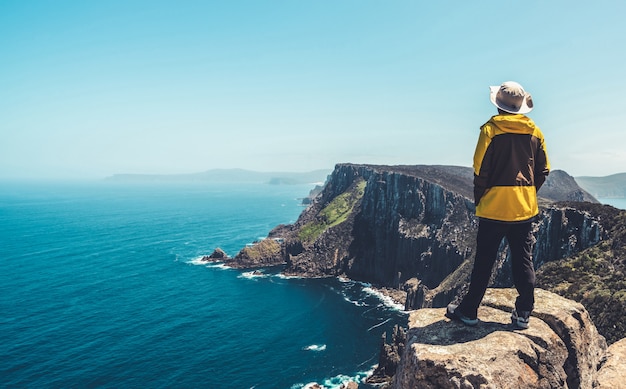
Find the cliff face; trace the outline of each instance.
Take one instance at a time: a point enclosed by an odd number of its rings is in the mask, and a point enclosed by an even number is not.
[[[393,377],[392,387],[610,387],[622,374],[619,359],[624,357],[626,328],[622,318],[626,300],[626,259],[626,213],[599,204],[564,172],[553,172],[539,192],[541,208],[539,218],[533,224],[536,240],[533,253],[539,286],[573,299],[568,300],[538,289],[537,307],[531,320],[531,330],[525,332],[513,331],[507,327],[514,297],[510,289],[490,289],[478,314],[482,321],[478,329],[469,330],[443,319],[443,306],[464,294],[472,267],[478,221],[474,215],[472,169],[452,166],[386,166],[339,164],[329,177],[322,191],[312,199],[295,224],[277,226],[268,236],[270,243],[256,249],[246,248],[234,258],[223,261],[237,268],[285,264],[284,273],[304,277],[344,276],[393,290],[404,298],[406,310],[417,309],[411,316],[408,332],[397,330],[392,337],[392,345],[382,344],[379,368],[372,382],[388,382]],[[490,285],[500,288],[512,287],[508,247],[502,242]],[[606,354],[605,337],[615,344]],[[606,355],[617,355],[606,363]],[[598,331],[588,316],[598,323]]]
[[[442,307],[466,287],[473,259],[477,221],[472,196],[472,171],[468,168],[449,166],[383,166],[339,164],[330,176],[323,191],[302,214],[297,222],[287,233],[282,228],[281,233],[285,240],[281,256],[277,261],[287,263],[285,273],[309,276],[327,276],[342,275],[384,287],[403,289],[407,292],[406,308]],[[542,209],[540,219],[534,224],[537,240],[534,250],[536,266],[571,255],[599,242],[603,236],[602,226],[592,214],[563,204],[555,205],[543,198],[542,203],[548,205]],[[507,246],[503,244],[493,278],[494,286],[512,286]],[[548,181],[551,199],[558,199],[552,184]],[[568,187],[563,197],[571,198],[572,188]]]
[[[227,263],[238,268],[286,264],[284,272],[293,275],[315,277],[343,275],[381,287],[394,288],[405,294],[406,309],[444,306],[466,287],[472,266],[477,226],[474,210],[472,187],[472,168],[449,166],[386,166],[339,164],[329,177],[321,193],[313,199],[294,225],[278,226],[268,236],[281,243],[272,245],[272,250],[263,250],[263,255],[251,255],[248,247]],[[578,209],[575,203],[554,203],[555,200],[584,197],[572,178],[560,171],[553,182],[550,175],[545,185],[549,196],[539,198],[542,205],[540,218],[534,225],[537,241],[533,251],[537,269],[546,263],[570,256],[599,242],[605,235],[605,231],[592,211]],[[507,246],[503,243],[493,275],[493,286],[512,286]],[[563,185],[562,193],[556,190],[555,182]]]
[[[614,343],[626,336],[626,322],[622,319],[626,308],[626,211],[618,211],[609,206],[585,203],[577,204],[581,211],[590,212],[599,219],[606,236],[597,244],[587,249],[569,256],[564,260],[546,263],[537,271],[537,285],[579,302],[586,307],[599,330],[606,338],[609,343]]]
[[[356,196],[352,211],[343,223],[326,229],[312,242],[302,242],[294,233],[290,238],[283,254],[288,266],[286,271],[311,275],[328,275],[345,274],[350,277],[384,286],[396,287],[417,274],[429,285],[435,286],[468,256],[469,243],[463,233],[464,228],[474,229],[473,204],[467,199],[469,187],[466,178],[449,175],[466,185],[457,185],[465,193],[461,194],[419,177],[420,173],[437,176],[433,167],[398,167],[394,168],[344,164],[338,165],[328,181],[323,192],[302,215],[294,227],[295,232],[320,219],[319,214],[332,205],[332,201],[343,194],[355,192],[355,183],[360,182],[365,184],[360,195]],[[444,256],[449,259],[445,262],[437,260]]]
[[[562,170],[555,170],[550,172],[549,178],[542,187],[539,194],[546,199],[554,201],[563,201],[590,202],[597,203],[597,200],[587,191],[579,186],[577,180]]]
[[[576,204],[570,203],[558,203],[542,210],[538,222],[534,224],[534,233],[536,240],[533,252],[535,268],[541,268],[545,263],[571,256],[596,244],[606,237],[606,231],[601,224],[598,216],[587,211],[576,208]],[[505,261],[500,269],[505,270],[498,272],[494,285],[504,287],[513,285],[511,274],[510,263],[507,252],[503,250],[500,254],[505,255]]]

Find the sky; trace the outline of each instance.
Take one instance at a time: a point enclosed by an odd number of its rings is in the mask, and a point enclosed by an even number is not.
[[[403,164],[437,164],[470,166],[480,126],[497,112],[489,100],[489,86],[514,79],[532,94],[535,108],[529,115],[544,133],[552,168],[564,170],[573,176],[603,176],[626,171],[626,43],[626,1],[581,2],[553,0],[503,1],[334,0],[176,1],[142,0],[73,1],[0,0],[0,179],[27,178],[38,179],[101,178],[120,173],[153,174],[186,174],[218,168],[238,168],[269,172],[332,169],[336,163]]]

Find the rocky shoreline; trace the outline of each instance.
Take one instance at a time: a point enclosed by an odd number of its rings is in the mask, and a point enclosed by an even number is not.
[[[512,288],[489,288],[479,312],[480,325],[471,330],[444,317],[445,308],[426,308],[410,310],[406,328],[396,326],[388,339],[386,333],[382,336],[378,363],[366,383],[390,389],[421,387],[446,388],[486,387],[509,388],[587,388],[606,389],[620,387],[626,368],[621,362],[626,358],[626,338],[608,347],[604,337],[599,334],[588,313],[581,304],[541,289],[536,290],[537,306],[531,319],[531,329],[526,331],[516,330],[510,325],[510,314],[516,294]],[[374,290],[402,307],[406,301],[408,292],[392,288],[370,286]],[[222,250],[218,249],[201,260],[225,264],[229,258]],[[349,381],[340,386],[346,389],[357,389],[360,383]],[[311,384],[308,388],[325,388],[318,384]]]
[[[227,255],[222,249],[218,247],[210,255],[206,255],[199,259],[202,261],[209,263],[222,264],[225,266],[235,269],[255,269],[261,274],[263,274],[259,270],[268,266],[251,266],[243,264],[234,258]],[[392,301],[395,305],[404,307],[408,293],[404,290],[372,285],[371,289]],[[338,276],[352,281],[359,282],[359,280],[354,280],[343,276]],[[286,265],[286,263],[273,264],[270,266]],[[309,277],[301,276],[304,278],[318,278],[316,277]],[[252,244],[260,244],[260,242]],[[331,278],[327,276],[323,278]]]
[[[262,240],[244,248],[232,259],[219,250],[204,258],[236,268],[255,268],[282,265],[284,275],[303,277],[342,277],[369,284],[376,290],[418,316],[432,309],[440,309],[464,294],[471,270],[477,222],[472,197],[471,169],[451,166],[386,166],[338,164],[319,194],[313,198],[294,224],[277,226]],[[586,289],[574,275],[583,267],[586,271],[580,279],[600,279],[602,275],[592,275],[593,270],[606,274],[602,269],[610,269],[624,278],[623,244],[626,240],[626,213],[600,204],[565,173],[557,171],[551,174],[540,192],[541,215],[534,225],[537,241],[533,254],[538,274],[538,286],[545,285],[566,296],[576,287]],[[406,340],[398,329],[391,336],[391,343],[382,342],[379,366],[372,379],[394,388],[408,387],[398,379],[416,374],[415,366],[396,374],[394,370],[406,365],[412,357],[401,343],[417,344],[423,331],[409,325]],[[598,334],[589,341],[602,344],[603,334],[610,334],[611,344],[626,337],[626,326],[620,324],[626,304],[620,302],[621,290],[615,290],[614,302],[621,308],[608,322],[602,321]],[[542,371],[541,364],[520,356],[516,362],[533,368],[539,381],[529,378],[530,387],[556,387],[556,383],[577,382],[568,368],[549,378]],[[510,264],[507,247],[502,246],[490,285],[498,290],[512,286],[509,268]],[[590,372],[595,386],[599,381],[599,365],[606,365],[609,353],[600,346],[602,358]],[[593,326],[593,318],[610,317],[590,306],[591,319],[587,327]],[[605,277],[604,288],[624,288],[623,284]],[[557,282],[564,269],[573,276],[567,285]],[[453,385],[444,387],[465,387],[455,366]],[[593,251],[596,246],[617,256],[611,257]],[[581,335],[578,328],[571,327],[567,333]],[[576,267],[568,264],[571,258],[578,260]],[[449,336],[443,326],[438,336]],[[442,321],[443,315],[440,311],[435,317]],[[606,291],[598,290],[599,296],[606,296]],[[487,336],[471,342],[484,342]],[[620,328],[620,334],[615,334],[614,328]],[[611,355],[619,355],[619,351],[613,350]],[[585,384],[573,387],[592,387]],[[543,277],[541,270],[548,269]]]

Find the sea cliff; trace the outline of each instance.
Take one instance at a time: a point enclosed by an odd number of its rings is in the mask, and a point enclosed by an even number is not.
[[[381,287],[400,290],[407,294],[405,303],[407,309],[444,306],[466,285],[473,259],[477,220],[474,215],[475,208],[472,198],[472,173],[470,168],[447,166],[386,166],[339,164],[329,177],[321,193],[315,197],[293,225],[279,226],[269,233],[269,237],[282,242],[271,252],[265,251],[263,256],[254,257],[246,248],[231,260],[231,265],[239,267],[265,266],[284,263],[286,274],[313,277],[336,276],[341,275]],[[600,242],[605,232],[599,220],[588,210],[578,210],[575,203],[554,203],[559,199],[596,200],[579,188],[573,180],[557,194],[549,178],[545,186],[550,189],[550,197],[541,199],[542,206],[540,218],[534,225],[537,241],[533,251],[537,269],[547,262],[567,257]],[[503,244],[494,274],[494,286],[512,286],[507,247]],[[563,172],[557,177],[563,181]]]
[[[313,198],[294,224],[278,226],[270,232],[262,250],[243,249],[237,256],[226,260],[229,265],[239,267],[252,267],[284,264],[284,274],[308,277],[343,276],[370,283],[403,301],[406,309],[421,312],[444,307],[464,294],[472,267],[477,226],[472,190],[473,171],[467,167],[422,165],[412,166],[390,166],[338,164],[319,194]],[[538,273],[538,283],[543,282],[541,268],[553,269],[546,285],[548,289],[575,299],[574,280],[564,286],[554,275],[560,267],[571,268],[570,259],[584,257],[592,248],[611,243],[623,230],[623,214],[611,207],[601,205],[590,195],[578,186],[572,177],[561,171],[551,173],[540,193],[540,216],[533,224],[536,240],[532,254]],[[512,286],[508,246],[503,242],[492,276],[491,287],[507,288]],[[626,336],[626,328],[616,327],[617,316],[601,322],[595,344],[603,344],[606,334],[612,343]],[[621,301],[625,286],[609,279],[612,288],[623,288],[609,291],[600,296],[604,302]],[[594,301],[586,301],[592,322],[599,318],[601,311],[592,307]],[[579,382],[574,378],[559,373],[548,382]],[[623,258],[604,261],[620,271],[624,268]],[[405,351],[398,363],[388,371],[404,365],[409,356]],[[553,387],[540,380],[536,387]],[[381,361],[392,358],[381,351]],[[575,301],[583,301],[585,294],[581,293]],[[589,265],[589,272],[602,270]],[[599,355],[604,355],[605,347],[600,347]],[[612,250],[620,256],[622,251]],[[396,342],[403,337],[394,336]]]

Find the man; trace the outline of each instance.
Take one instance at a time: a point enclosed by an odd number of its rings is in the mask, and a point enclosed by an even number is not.
[[[501,241],[506,237],[510,250],[514,283],[518,293],[511,319],[516,327],[522,329],[528,328],[530,315],[534,306],[535,273],[531,253],[534,240],[531,225],[539,213],[536,193],[544,182],[550,170],[543,134],[533,121],[525,115],[533,109],[532,97],[517,82],[509,81],[499,86],[490,87],[490,100],[498,109],[498,113],[482,126],[474,156],[474,197],[479,224],[475,260],[468,292],[458,306],[453,304],[448,305],[445,316],[471,326],[478,324],[477,311],[486,291]]]

